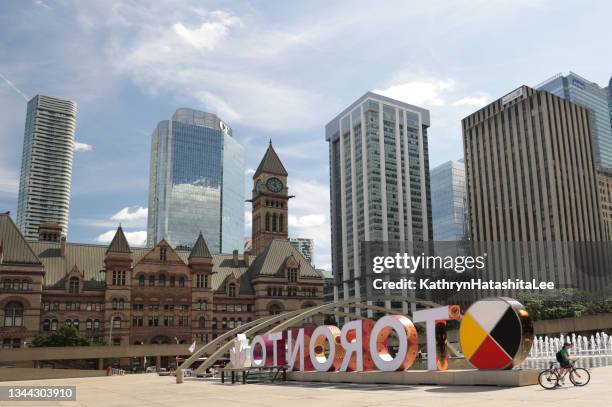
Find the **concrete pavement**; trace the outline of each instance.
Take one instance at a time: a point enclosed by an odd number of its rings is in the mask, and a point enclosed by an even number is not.
[[[183,384],[176,384],[174,377],[160,377],[154,374],[144,374],[123,376],[35,381],[4,382],[0,385],[77,385],[77,402],[0,402],[1,406],[97,406],[111,407],[118,406],[205,406],[310,407],[345,407],[370,406],[374,407],[413,406],[460,407],[489,406],[552,406],[565,405],[612,406],[612,400],[609,391],[612,380],[612,366],[593,369],[591,382],[587,386],[579,388],[570,384],[560,389],[549,391],[537,386],[530,386],[513,388],[462,386],[365,385],[286,382],[279,384],[224,384],[187,378]]]

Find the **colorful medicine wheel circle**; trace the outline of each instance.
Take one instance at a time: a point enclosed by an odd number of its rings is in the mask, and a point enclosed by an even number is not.
[[[527,311],[521,303],[510,298],[500,297],[492,297],[478,301],[468,308],[461,322],[460,329],[460,343],[464,355],[471,365],[479,369],[510,369],[520,364],[527,356],[533,342],[533,327],[532,322]]]

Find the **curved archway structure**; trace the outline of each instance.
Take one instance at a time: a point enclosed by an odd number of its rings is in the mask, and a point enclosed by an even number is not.
[[[195,352],[181,364],[180,369],[190,368],[202,355],[210,355],[195,371],[196,374],[202,373],[214,364],[228,352],[233,345],[233,340],[236,335],[241,333],[248,336],[263,332],[267,334],[279,332],[296,325],[308,318],[319,314],[334,315],[356,319],[367,318],[359,315],[343,312],[336,309],[350,307],[383,312],[387,314],[403,314],[400,312],[379,306],[368,304],[357,298],[352,298],[335,302],[260,318],[233,329],[206,344]],[[381,296],[369,299],[369,301],[385,301],[406,302],[418,304],[427,308],[442,306],[431,301],[419,299],[415,297],[389,296]],[[460,355],[455,349],[449,346],[449,350],[456,355]]]

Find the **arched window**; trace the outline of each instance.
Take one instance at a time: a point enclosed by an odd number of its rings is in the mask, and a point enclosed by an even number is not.
[[[151,287],[155,285],[155,277],[153,276],[149,276],[149,286]]]
[[[118,308],[118,300],[115,298],[113,298],[112,301],[112,308],[113,310],[117,310]]]
[[[78,319],[74,319],[72,322],[72,326],[76,329],[79,330],[80,321]]]
[[[16,301],[14,301],[7,304],[4,309],[4,327],[19,327],[23,326],[23,313],[24,309],[22,304]]]
[[[165,287],[166,285],[166,277],[163,275],[162,274],[159,278],[159,286],[161,287]]]
[[[118,304],[118,308],[120,309],[124,309],[124,299],[119,299]]]
[[[284,228],[284,218],[283,214],[280,214],[279,217],[279,232],[283,232]]]
[[[88,331],[93,329],[93,321],[91,319],[87,319],[86,324],[86,330],[88,330]]]
[[[229,326],[228,324],[229,329],[234,329],[235,327],[235,322],[234,318],[231,318],[229,321]]]
[[[222,324],[222,329],[226,329],[227,327],[227,322],[226,318],[223,318],[222,321],[221,326]]]
[[[93,325],[93,329],[95,330],[99,330],[100,328],[100,322],[97,318],[95,321],[94,319]]]
[[[44,331],[49,331],[51,323],[49,319],[45,319],[42,324],[41,330],[42,329]]]
[[[275,212],[272,217],[272,231],[276,232],[277,230],[277,216]]]
[[[236,284],[234,283],[230,283],[228,286],[228,295],[231,297],[235,297],[236,295]]]
[[[69,292],[72,293],[77,293],[79,292],[80,284],[79,279],[76,277],[71,277],[69,281]]]
[[[58,327],[58,321],[57,319],[53,319],[51,322],[51,331],[56,331]]]
[[[217,323],[218,323],[216,318],[214,318],[212,319],[212,323],[211,325],[212,331],[216,331],[217,329]]]
[[[28,291],[26,290],[30,290],[30,281],[28,280],[22,280],[22,289]]]
[[[202,329],[205,328],[205,317],[201,316],[198,320],[198,328]]]
[[[140,275],[138,280],[139,284],[140,287],[144,287],[145,285],[145,279],[144,275]]]
[[[182,275],[180,278],[179,276],[179,287],[184,287],[185,285],[185,279]]]
[[[14,280],[13,281],[13,289],[16,290],[21,290],[21,284],[20,280],[16,279]]]
[[[170,287],[175,287],[175,277],[173,276],[171,276],[169,282]]]
[[[115,329],[121,328],[121,318],[119,317],[114,317],[112,321],[112,327]]]
[[[236,321],[236,326],[238,327],[242,326],[242,322],[243,323],[241,318],[238,318],[237,323]]]
[[[269,314],[272,315],[276,315],[280,314],[282,310],[281,309],[280,305],[276,304],[272,304],[269,308]]]
[[[64,325],[68,326],[72,326],[72,320],[68,319],[66,319],[64,323]]]
[[[265,220],[265,230],[268,231],[270,230],[270,214],[268,213],[266,213]]]

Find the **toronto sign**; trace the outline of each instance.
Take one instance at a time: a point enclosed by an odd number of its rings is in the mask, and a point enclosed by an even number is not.
[[[241,334],[234,341],[234,348],[230,350],[230,361],[233,368],[276,366],[287,365],[289,370],[326,372],[331,371],[349,372],[386,371],[398,371],[410,368],[416,359],[419,348],[418,333],[414,323],[425,323],[425,346],[428,370],[448,370],[447,334],[446,325],[448,320],[460,320],[459,341],[464,357],[474,368],[495,370],[510,369],[519,365],[527,356],[532,344],[533,330],[532,322],[527,311],[522,304],[513,299],[504,297],[491,297],[474,303],[461,318],[460,306],[454,305],[415,311],[412,319],[402,315],[386,315],[376,321],[369,319],[353,320],[340,327],[333,325],[295,328],[256,336],[249,342],[245,335]]]

